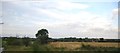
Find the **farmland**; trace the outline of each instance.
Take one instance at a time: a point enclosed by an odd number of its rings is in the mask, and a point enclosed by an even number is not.
[[[82,47],[82,44],[87,45],[89,45],[95,47],[111,47],[120,48],[120,47],[119,45],[118,47],[119,43],[105,42],[52,42],[49,44],[55,47],[59,47],[57,48],[63,47],[69,49],[73,49]]]

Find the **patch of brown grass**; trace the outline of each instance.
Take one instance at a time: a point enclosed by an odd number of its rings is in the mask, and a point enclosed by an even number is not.
[[[81,46],[79,45],[82,43],[78,42],[52,42],[49,44],[55,47],[59,48],[63,47],[69,49],[67,50],[72,50]]]
[[[54,47],[59,48],[63,47],[67,49],[68,50],[74,50],[72,49],[80,48],[82,45],[83,44],[92,46],[97,47],[114,47],[118,48],[119,47],[120,49],[120,47],[119,45],[118,47],[119,43],[109,42],[51,42],[50,45]]]
[[[111,42],[84,42],[84,44],[86,44],[97,47],[116,47],[116,48],[120,47],[119,45],[120,45],[119,43]]]

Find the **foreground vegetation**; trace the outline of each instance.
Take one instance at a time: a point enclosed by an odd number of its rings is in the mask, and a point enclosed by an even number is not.
[[[2,41],[2,46],[4,49],[4,51],[33,51],[31,52],[36,53],[38,51],[118,51],[120,48],[118,41],[119,40],[114,39],[116,40],[112,40],[112,39],[108,41],[104,40],[103,38],[97,39],[91,39],[87,38],[83,39],[79,38],[80,39],[76,38],[69,38],[55,39],[49,38],[48,33],[49,32],[45,29],[43,29],[39,30],[36,34],[36,38],[22,37],[24,38],[15,37],[3,38]]]
[[[9,45],[5,47],[5,51],[118,51],[119,48],[120,50],[120,46],[119,45],[118,47],[119,43],[115,43],[114,41],[114,43],[110,42],[109,43],[105,42],[50,42],[50,43],[42,45],[34,43],[28,46],[27,47],[23,45],[19,46],[15,46]]]

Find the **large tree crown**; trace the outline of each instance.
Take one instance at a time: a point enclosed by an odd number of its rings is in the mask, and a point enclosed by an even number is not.
[[[40,36],[44,36],[49,34],[47,29],[42,29],[37,32],[36,37]]]

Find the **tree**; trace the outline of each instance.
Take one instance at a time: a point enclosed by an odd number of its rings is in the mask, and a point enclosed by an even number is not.
[[[44,29],[42,29],[38,31],[36,35],[37,40],[41,43],[39,44],[44,44],[48,43],[48,33],[49,35],[48,30]]]
[[[104,40],[104,38],[99,38],[100,42],[103,42]]]

